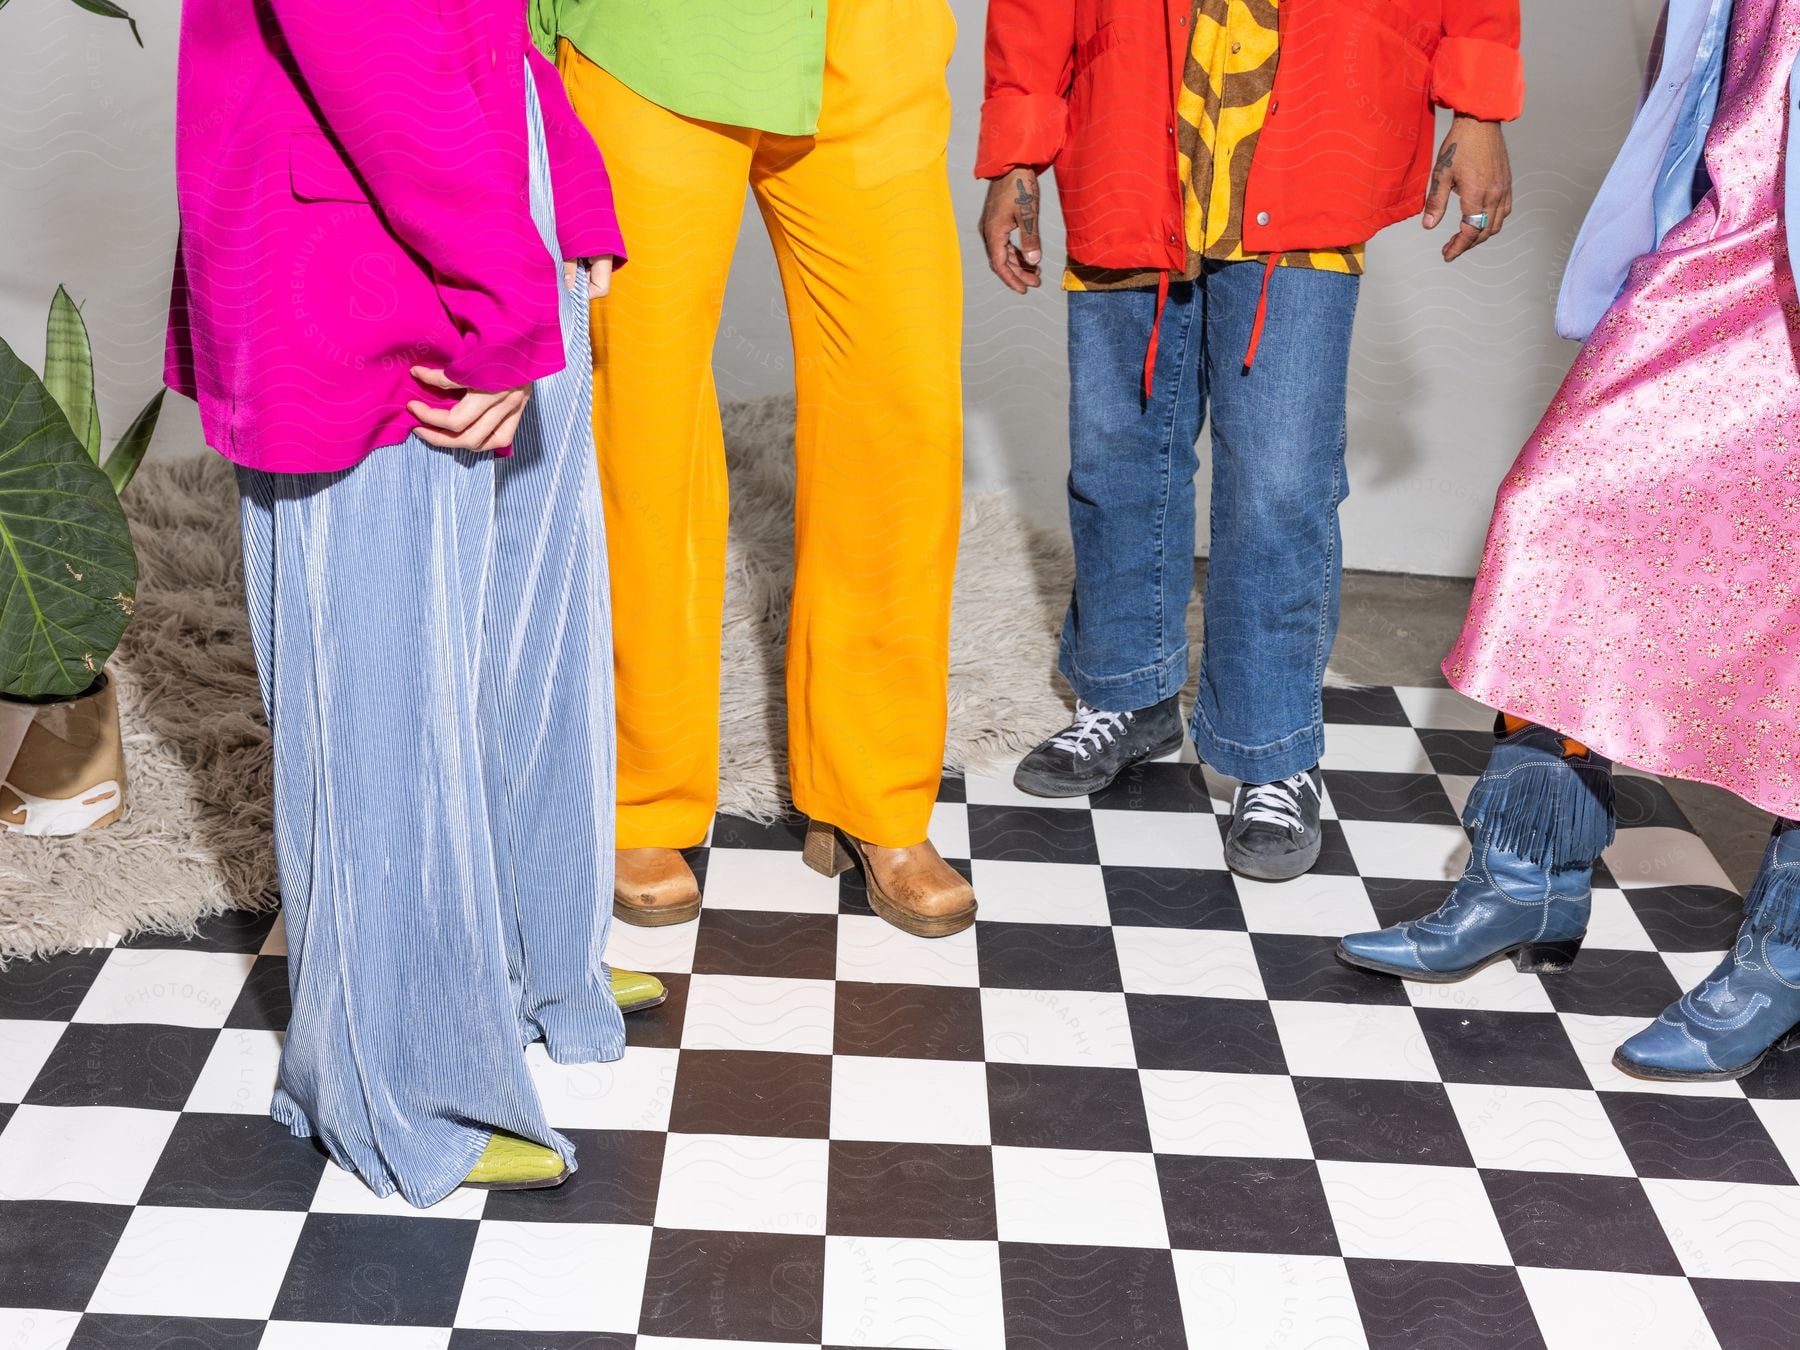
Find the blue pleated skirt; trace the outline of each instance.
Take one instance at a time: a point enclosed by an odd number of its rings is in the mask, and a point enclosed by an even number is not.
[[[343,473],[289,475],[240,470],[246,598],[275,757],[275,834],[293,1006],[271,1113],[298,1135],[317,1137],[335,1161],[382,1194],[429,1206],[458,1186],[497,1128],[555,1147],[573,1167],[573,1147],[548,1124],[521,1049],[540,1037],[557,1062],[612,1060],[624,1053],[624,1029],[602,961],[610,915],[614,793],[613,700],[606,548],[592,433],[587,299],[563,286],[541,118],[529,76],[532,209],[546,243],[545,282],[560,291],[566,369],[536,384],[509,458],[440,451],[415,438],[379,449]]]

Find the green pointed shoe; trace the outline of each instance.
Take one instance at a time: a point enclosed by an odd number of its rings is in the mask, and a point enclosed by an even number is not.
[[[562,1158],[554,1149],[496,1130],[475,1165],[462,1184],[465,1188],[491,1190],[516,1190],[548,1188],[560,1185],[570,1174]]]
[[[611,972],[611,989],[621,1011],[627,1014],[660,1006],[667,998],[667,991],[662,982],[653,975],[614,968]]]

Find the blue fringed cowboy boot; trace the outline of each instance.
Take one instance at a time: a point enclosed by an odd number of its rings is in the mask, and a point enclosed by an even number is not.
[[[1706,979],[1683,995],[1644,1030],[1627,1040],[1615,1054],[1613,1064],[1627,1074],[1651,1080],[1705,1082],[1732,1080],[1752,1072],[1771,1049],[1794,1048],[1800,1035],[1800,938],[1800,822],[1778,821],[1753,887],[1746,899],[1746,917],[1732,950]]]
[[[1585,935],[1591,904],[1593,864],[1612,839],[1615,825],[1610,762],[1540,726],[1526,725],[1508,734],[1502,721],[1489,764],[1472,791],[1463,818],[1472,833],[1472,851],[1466,871],[1442,906],[1430,915],[1373,932],[1347,935],[1336,953],[1345,964],[1415,980],[1442,983],[1460,980],[1509,955],[1525,973],[1559,973],[1570,968]]]

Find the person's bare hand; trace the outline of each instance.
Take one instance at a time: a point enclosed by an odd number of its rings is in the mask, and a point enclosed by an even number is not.
[[[1040,265],[1042,254],[1039,226],[1041,196],[1038,175],[1033,169],[1021,167],[992,180],[978,226],[993,273],[1012,290],[1021,294],[1042,284]],[[1016,244],[1011,236],[1016,229],[1019,235]]]
[[[1423,228],[1433,229],[1444,219],[1452,191],[1458,196],[1462,218],[1456,233],[1441,252],[1448,263],[1499,233],[1512,208],[1512,173],[1501,124],[1458,115],[1446,136],[1433,169],[1423,217]],[[1486,215],[1485,227],[1479,229],[1468,217]]]
[[[585,260],[563,260],[565,285],[572,291],[577,286],[579,269],[585,263],[588,268],[588,299],[600,299],[609,293],[614,259],[609,255]]]
[[[467,390],[451,381],[442,370],[414,366],[410,374],[421,383],[459,396],[457,403],[449,409],[435,409],[420,400],[409,401],[407,410],[420,424],[414,431],[423,440],[435,447],[489,453],[510,448],[531,392],[530,384],[494,392]]]

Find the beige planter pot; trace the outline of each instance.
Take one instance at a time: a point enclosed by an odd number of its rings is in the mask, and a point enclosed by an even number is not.
[[[119,818],[125,802],[125,771],[116,688],[104,674],[94,688],[77,698],[39,704],[0,700],[0,826],[9,831],[35,835],[63,836],[110,824]]]

